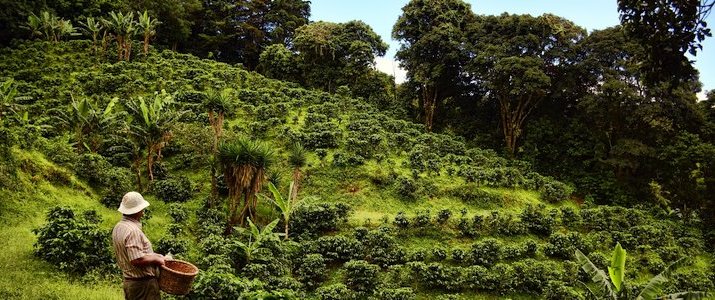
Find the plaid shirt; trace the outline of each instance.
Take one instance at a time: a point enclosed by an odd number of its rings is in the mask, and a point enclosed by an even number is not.
[[[150,242],[141,230],[142,224],[138,221],[124,216],[121,221],[116,224],[112,233],[113,246],[118,265],[122,271],[125,278],[139,278],[149,276],[158,276],[158,272],[156,268],[151,266],[143,267],[139,267],[133,266],[130,262],[146,255],[154,253]]]

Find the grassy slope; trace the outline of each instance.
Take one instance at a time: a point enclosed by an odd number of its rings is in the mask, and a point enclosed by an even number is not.
[[[65,275],[55,270],[51,266],[32,257],[32,248],[35,238],[31,231],[42,224],[46,210],[55,205],[68,205],[77,209],[96,209],[104,219],[103,227],[109,230],[120,217],[114,210],[103,207],[89,187],[70,176],[69,184],[50,183],[42,173],[63,171],[38,153],[17,152],[21,161],[33,161],[36,165],[23,167],[21,178],[28,190],[23,192],[0,191],[0,247],[7,249],[0,252],[0,266],[6,273],[0,277],[0,298],[43,299],[119,299],[122,295],[118,277],[85,282]],[[397,212],[404,211],[411,217],[417,211],[430,209],[433,215],[440,209],[449,208],[455,219],[460,209],[467,208],[470,214],[486,214],[492,209],[516,214],[528,204],[541,203],[539,192],[516,189],[496,188],[482,188],[486,191],[505,195],[510,200],[501,207],[483,207],[467,204],[451,196],[443,196],[411,202],[402,201],[387,187],[376,186],[370,179],[371,175],[386,167],[393,168],[402,175],[408,175],[410,170],[400,165],[406,158],[405,152],[387,157],[394,162],[394,166],[368,161],[365,165],[346,170],[330,166],[329,159],[321,163],[313,154],[306,169],[307,179],[302,195],[316,195],[323,201],[342,201],[350,204],[355,209],[345,233],[355,226],[379,224],[384,217],[393,217]],[[458,238],[456,233],[435,231],[417,235],[401,234],[399,242],[409,250],[428,249],[437,245],[445,247],[467,247],[474,239]],[[149,240],[156,241],[163,235],[168,220],[165,205],[151,198],[153,217],[145,228]],[[201,207],[199,203],[208,193],[208,177],[205,170],[179,170],[201,185],[201,192],[187,206],[192,212]],[[68,61],[75,62],[77,66],[85,65],[95,72],[101,72],[80,54],[76,55],[61,53],[62,59],[47,60],[49,65],[67,67]],[[432,178],[437,188],[443,190],[456,187],[463,183],[462,179],[444,174]],[[240,110],[234,119],[228,121],[230,129],[239,126],[245,128],[253,116]],[[225,70],[227,65],[204,60],[192,59],[192,64],[198,64],[197,69]],[[157,66],[162,78],[177,76],[170,72],[174,66]],[[63,84],[72,84],[85,69],[77,67]],[[479,294],[464,294],[464,299],[497,299],[501,297]],[[711,257],[701,256],[697,259],[699,267],[704,269],[710,265]],[[332,270],[329,282],[339,282],[343,275],[342,270]],[[298,124],[303,124],[305,112],[292,111],[286,117],[289,121],[296,114],[300,115]],[[419,295],[420,299],[432,299],[438,294],[424,293]],[[259,82],[264,81],[260,76],[252,74],[246,80]],[[548,204],[548,208],[577,205],[571,202],[554,205]],[[280,135],[267,141],[280,146]],[[175,61],[159,61],[164,64],[179,64]],[[505,238],[520,241],[529,237]],[[243,86],[252,86],[243,81]],[[511,295],[519,300],[520,295]],[[266,206],[263,211],[272,210]],[[340,127],[345,131],[345,123]]]
[[[0,277],[0,299],[122,299],[121,280],[118,274],[99,280],[76,278],[58,271],[51,265],[33,257],[33,245],[37,239],[31,231],[43,225],[48,208],[58,205],[67,206],[77,210],[96,209],[103,218],[102,227],[109,231],[122,216],[117,212],[101,205],[92,191],[73,176],[69,177],[71,184],[54,184],[48,181],[53,171],[63,171],[63,169],[46,160],[41,153],[15,152],[22,166],[19,175],[21,189],[26,191],[16,191],[0,190],[3,211],[0,215],[0,266],[3,271]],[[163,229],[168,222],[166,216],[166,207],[159,201],[151,199],[153,216],[145,227],[145,232],[152,241],[163,234]]]

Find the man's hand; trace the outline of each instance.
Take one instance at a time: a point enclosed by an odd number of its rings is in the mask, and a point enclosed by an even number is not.
[[[165,260],[163,256],[159,254],[153,253],[131,261],[130,263],[134,266],[139,267],[152,266],[160,266],[165,264]]]

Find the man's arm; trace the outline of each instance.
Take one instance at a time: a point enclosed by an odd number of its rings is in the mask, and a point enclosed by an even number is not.
[[[136,259],[130,261],[131,265],[135,266],[136,267],[155,266],[164,265],[165,263],[164,257],[160,254],[152,253],[153,254],[148,254]]]

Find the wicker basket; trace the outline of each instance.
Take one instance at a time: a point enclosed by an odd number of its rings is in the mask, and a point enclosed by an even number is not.
[[[167,260],[163,266],[159,278],[159,286],[161,290],[169,294],[180,295],[185,295],[189,293],[194,279],[198,273],[198,268],[189,262],[178,260]]]

